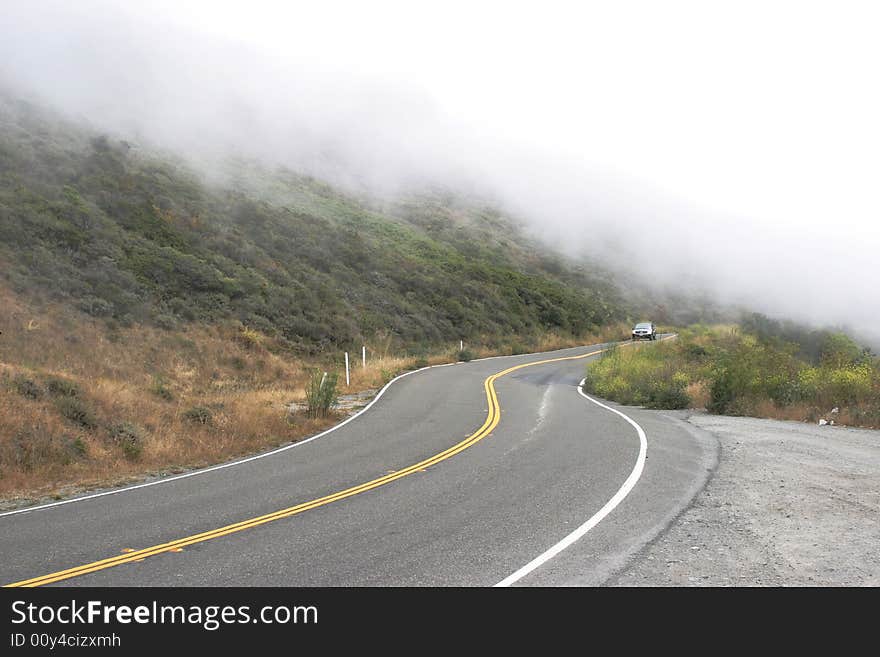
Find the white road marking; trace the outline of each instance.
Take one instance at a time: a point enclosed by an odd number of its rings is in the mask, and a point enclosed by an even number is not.
[[[595,514],[584,523],[556,544],[534,559],[495,585],[497,587],[507,587],[515,583],[544,564],[580,539],[610,513],[629,493],[635,486],[643,471],[646,458],[647,446],[647,439],[644,430],[633,420],[623,413],[600,402],[585,394],[582,387],[586,381],[582,379],[577,388],[579,394],[591,402],[620,416],[635,428],[640,440],[640,449],[634,468],[617,493]]]
[[[25,513],[125,492],[162,484],[219,470],[243,464],[277,454],[310,442],[341,428],[368,410],[372,405],[376,403],[389,387],[401,378],[432,367],[442,367],[456,363],[452,363],[427,367],[405,372],[390,380],[364,408],[342,422],[320,433],[303,440],[263,453],[250,457],[218,465],[197,470],[187,473],[131,486],[109,490],[94,494],[82,496],[60,501],[0,513],[0,517]]]
[[[528,432],[527,436],[533,436],[541,426],[545,420],[547,416],[549,408],[549,398],[554,388],[554,385],[547,385],[539,406],[537,419],[533,428]],[[530,440],[532,438],[526,438],[526,441]]]
[[[452,366],[462,364],[461,362],[440,364],[405,372],[392,379],[381,389],[370,403],[358,412],[339,424],[311,437],[268,452],[218,465],[192,471],[184,474],[167,477],[153,481],[76,497],[51,503],[27,507],[0,513],[0,517],[16,515],[98,498],[167,483],[239,465],[274,455],[305,444],[338,430],[364,413],[380,398],[391,385],[404,377],[427,369]],[[491,357],[472,361],[487,360],[502,358],[512,358],[517,356],[538,355],[534,353]],[[590,346],[564,349],[558,351],[564,351],[582,348],[594,348]]]

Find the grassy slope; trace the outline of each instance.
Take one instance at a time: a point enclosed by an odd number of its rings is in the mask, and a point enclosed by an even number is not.
[[[548,257],[537,256],[502,236],[516,232],[498,213],[479,207],[454,208],[441,197],[413,199],[395,206],[387,213],[317,181],[285,171],[252,171],[224,188],[209,187],[179,163],[144,154],[126,144],[79,131],[10,101],[0,107],[0,251],[9,264],[4,277],[18,293],[45,293],[49,298],[68,302],[92,315],[125,325],[144,323],[170,328],[186,322],[215,322],[233,319],[285,341],[302,354],[353,346],[386,331],[403,347],[429,347],[461,339],[495,341],[515,336],[532,339],[549,330],[575,336],[624,317],[616,293],[608,282]],[[434,229],[456,213],[469,215],[453,229]]]
[[[739,326],[694,326],[681,331],[677,340],[619,348],[588,369],[586,387],[598,395],[624,403],[642,405],[653,408],[705,408],[713,413],[811,421],[823,419],[853,426],[880,427],[880,359],[842,334],[828,331],[813,331],[773,321],[759,315],[752,315]]]
[[[225,185],[211,187],[180,163],[91,133],[0,95],[0,376],[0,497],[61,494],[70,485],[98,485],[149,472],[207,464],[303,437],[335,419],[312,420],[288,413],[290,402],[302,400],[310,366],[339,370],[342,349],[370,348],[369,368],[355,368],[350,391],[375,388],[406,367],[455,359],[460,338],[475,356],[552,348],[622,333],[623,305],[602,273],[578,268],[529,242],[509,219],[482,204],[462,203],[439,192],[390,202],[356,198],[305,176],[238,165]]]

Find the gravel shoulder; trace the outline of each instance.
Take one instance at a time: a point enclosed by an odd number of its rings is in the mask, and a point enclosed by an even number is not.
[[[716,471],[693,501],[663,532],[640,551],[607,585],[619,586],[880,586],[880,431],[764,419],[718,416],[690,411],[664,411],[660,413],[686,421],[702,439],[716,441],[719,455]]]

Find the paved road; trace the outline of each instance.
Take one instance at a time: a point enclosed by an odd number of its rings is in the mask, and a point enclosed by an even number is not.
[[[591,358],[534,365],[511,372],[494,383],[501,409],[500,422],[489,435],[448,459],[386,484],[291,516],[131,562],[48,582],[66,586],[228,586],[490,586],[499,582],[572,532],[610,501],[633,470],[641,444],[635,429],[621,417],[586,400],[576,389]],[[0,581],[6,584],[55,573],[209,531],[327,496],[418,463],[462,442],[484,424],[490,409],[485,390],[486,377],[518,364],[593,352],[597,346],[488,360],[420,370],[393,383],[370,409],[333,433],[268,457],[156,485],[52,507],[0,516]],[[715,455],[678,419],[637,409],[621,408],[646,431],[648,447],[644,470],[633,491],[587,535],[515,584],[550,586],[603,584],[687,505],[704,483]]]

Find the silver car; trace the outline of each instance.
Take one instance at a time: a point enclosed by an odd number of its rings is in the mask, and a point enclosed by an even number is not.
[[[640,339],[656,340],[656,326],[651,322],[642,322],[637,324],[636,324],[632,331],[632,340],[634,341]]]

